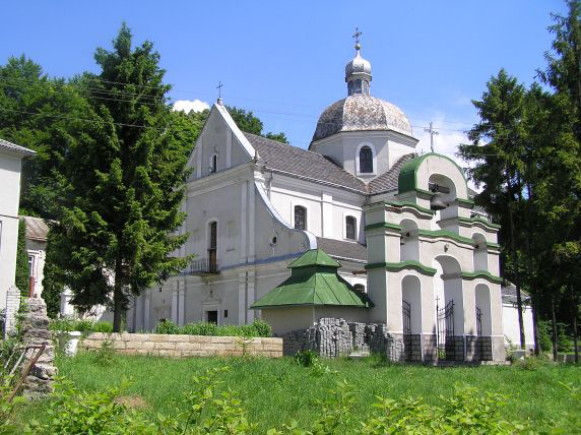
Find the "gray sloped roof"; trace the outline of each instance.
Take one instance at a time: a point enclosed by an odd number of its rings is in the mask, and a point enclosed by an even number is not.
[[[265,162],[267,168],[276,171],[293,175],[299,177],[336,185],[358,191],[364,194],[366,193],[366,184],[340,167],[332,163],[321,154],[292,146],[249,133],[243,132],[253,147],[257,149],[259,155]]]
[[[369,192],[371,194],[376,194],[396,190],[398,189],[398,183],[399,173],[404,164],[415,156],[414,154],[408,154],[403,156],[387,171],[378,177],[374,179],[368,184]]]
[[[42,218],[27,216],[23,216],[26,226],[26,238],[30,240],[46,241],[49,229],[45,222]]]
[[[5,140],[0,138],[0,150],[3,149],[20,154],[25,155],[34,155],[35,153],[34,151],[24,147],[17,145]]]
[[[360,261],[367,262],[367,247],[359,243],[317,237],[318,248],[323,250],[330,256],[335,258],[356,260]]]
[[[348,172],[321,154],[248,133],[244,132],[245,136],[254,148],[258,150],[258,154],[264,161],[268,169],[312,180],[335,185],[357,191],[363,194],[377,194],[390,191],[397,190],[399,173],[403,165],[416,155],[409,154],[402,157],[387,171],[370,182],[366,183]]]
[[[507,304],[509,303],[516,304],[517,302],[516,286],[512,283],[508,283],[508,285],[501,286],[502,301]],[[529,304],[531,297],[525,291],[521,289],[521,299],[524,304]]]

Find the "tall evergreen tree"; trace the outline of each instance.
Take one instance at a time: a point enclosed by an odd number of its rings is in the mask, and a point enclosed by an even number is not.
[[[546,221],[546,227],[554,229],[548,251],[555,265],[560,271],[560,283],[565,292],[565,306],[569,308],[572,330],[575,341],[575,357],[578,362],[578,326],[581,280],[577,267],[581,262],[581,1],[571,0],[567,2],[568,16],[552,15],[556,23],[548,29],[556,35],[552,45],[552,52],[546,52],[547,68],[539,74],[544,83],[551,86],[554,90],[550,128],[553,140],[546,141],[543,145],[542,159],[540,159],[538,193],[536,199]],[[553,314],[553,338],[557,337],[555,319]]]
[[[159,56],[148,41],[133,49],[131,31],[123,24],[110,52],[99,47],[94,57],[102,69],[99,75],[84,75],[81,83],[88,92],[92,110],[100,119],[99,131],[84,137],[82,144],[73,144],[59,179],[63,201],[61,205],[58,223],[53,226],[52,258],[59,262],[60,278],[74,293],[72,303],[84,310],[97,303],[110,303],[114,312],[114,330],[119,331],[132,298],[153,284],[184,268],[187,259],[171,256],[185,241],[187,235],[174,235],[185,217],[180,208],[184,193],[185,172],[184,167],[191,144],[178,140],[181,133],[172,122],[172,114],[165,98],[170,86],[163,84],[164,71],[159,67]]]
[[[19,289],[23,297],[28,297],[30,290],[30,274],[28,252],[26,248],[26,225],[24,220],[20,218],[18,232],[17,256],[16,273],[16,285]]]
[[[481,101],[472,101],[478,111],[481,121],[470,130],[468,135],[473,143],[460,146],[459,153],[466,161],[477,161],[476,166],[468,171],[471,177],[478,185],[483,185],[483,189],[475,200],[502,223],[500,237],[503,248],[503,272],[508,279],[514,282],[516,287],[521,348],[525,346],[524,326],[522,312],[520,245],[517,230],[522,224],[520,211],[523,205],[524,173],[526,166],[523,158],[526,154],[525,130],[526,120],[526,88],[502,69],[498,74],[489,81]]]

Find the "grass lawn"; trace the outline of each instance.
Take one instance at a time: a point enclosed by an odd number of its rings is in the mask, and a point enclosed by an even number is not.
[[[241,399],[249,420],[259,424],[261,434],[268,428],[277,427],[294,419],[304,428],[321,414],[318,402],[327,398],[338,380],[345,380],[352,386],[356,399],[354,414],[362,417],[376,411],[369,405],[375,401],[375,396],[385,396],[395,399],[408,397],[421,398],[427,403],[437,405],[443,396],[449,396],[458,384],[477,388],[474,394],[497,393],[505,395],[507,404],[502,408],[507,420],[543,422],[563,413],[581,414],[579,395],[571,394],[566,385],[578,390],[581,386],[581,369],[571,365],[530,364],[526,367],[516,366],[451,367],[446,368],[406,365],[382,365],[376,359],[356,360],[322,360],[328,370],[318,370],[301,366],[289,357],[277,360],[254,358],[225,359],[217,358],[172,359],[152,357],[104,356],[98,352],[80,354],[73,358],[59,358],[58,363],[60,375],[70,379],[80,390],[95,391],[118,385],[123,378],[133,381],[123,394],[132,397],[137,397],[147,411],[153,414],[159,412],[170,415],[184,406],[183,394],[192,388],[192,375],[202,375],[208,368],[229,366],[230,370],[220,375],[218,390],[230,389]],[[35,404],[34,413],[38,420],[45,403]],[[27,408],[18,410],[24,420],[32,410]]]

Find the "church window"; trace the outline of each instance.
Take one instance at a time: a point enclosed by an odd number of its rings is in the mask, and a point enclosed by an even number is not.
[[[217,238],[218,224],[215,220],[209,223],[208,246],[208,268],[210,272],[215,272],[217,269]]]
[[[364,146],[360,149],[359,156],[359,173],[373,173],[373,154],[371,148],[368,146]]]
[[[365,293],[365,286],[361,284],[357,284],[355,285],[354,286],[354,290],[361,293]]]
[[[307,211],[305,207],[301,206],[295,206],[294,211],[294,228],[300,230],[304,230],[306,229],[306,225]]]
[[[211,173],[215,173],[217,170],[217,154],[213,154],[210,159],[210,163],[209,172]]]
[[[356,229],[357,221],[355,217],[351,216],[347,216],[345,221],[346,225],[346,238],[352,240],[356,240]]]

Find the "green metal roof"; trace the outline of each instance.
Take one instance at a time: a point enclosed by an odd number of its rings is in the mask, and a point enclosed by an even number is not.
[[[444,158],[454,164],[465,179],[464,173],[461,167],[453,160],[447,156],[436,153],[429,153],[416,157],[410,160],[401,168],[398,179],[398,192],[401,193],[412,191],[419,188],[417,184],[417,170],[426,158],[435,156],[436,157]]]
[[[292,276],[254,303],[250,308],[255,309],[296,306],[344,306],[364,308],[374,306],[366,295],[357,291],[346,281],[338,275],[337,270],[341,265],[332,259],[322,250],[310,250],[289,265],[292,270]]]
[[[335,268],[339,268],[340,264],[321,249],[314,249],[308,251],[297,259],[290,263],[288,267],[292,269],[304,267],[321,266],[326,266]]]

